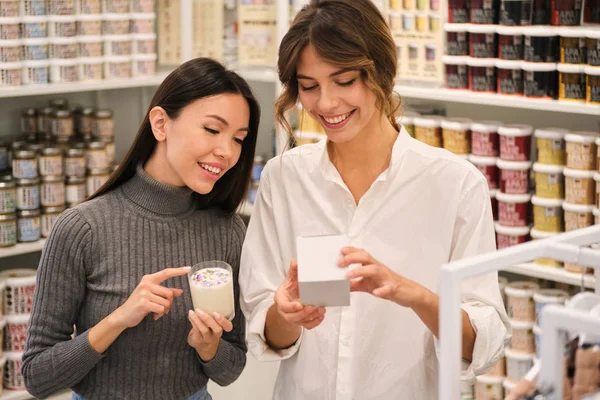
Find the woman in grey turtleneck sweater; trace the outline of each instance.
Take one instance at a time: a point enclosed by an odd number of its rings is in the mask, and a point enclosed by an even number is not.
[[[208,378],[221,385],[229,385],[241,374],[246,362],[245,323],[238,301],[238,277],[240,253],[245,231],[243,223],[235,213],[245,194],[251,173],[260,114],[259,106],[245,81],[213,60],[196,59],[185,63],[168,76],[158,89],[128,155],[106,184],[86,202],[64,212],[56,223],[42,254],[23,365],[23,373],[27,390],[37,397],[46,397],[59,390],[72,387],[75,399],[189,399],[200,400],[211,399],[206,390]],[[226,261],[233,267],[236,313],[232,322],[221,316],[192,311],[192,304],[184,266],[215,259]],[[75,324],[76,336],[70,339]]]

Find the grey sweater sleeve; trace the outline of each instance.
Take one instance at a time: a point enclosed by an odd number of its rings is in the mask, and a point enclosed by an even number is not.
[[[221,386],[226,386],[232,383],[239,377],[245,366],[246,360],[247,346],[245,340],[245,319],[240,307],[239,270],[242,244],[244,240],[246,227],[239,216],[235,215],[232,220],[232,235],[229,243],[228,256],[228,262],[232,267],[234,271],[234,284],[235,316],[232,322],[233,328],[231,332],[224,332],[217,353],[213,359],[206,363],[200,360],[206,375],[212,380]]]
[[[36,287],[23,361],[22,371],[26,388],[33,395],[40,398],[46,397],[57,391],[71,387],[79,382],[104,357],[92,348],[88,339],[88,332],[80,332],[74,340],[71,337],[80,307],[85,298],[86,280],[85,262],[90,259],[92,234],[90,227],[76,209],[68,209],[59,218],[44,248],[37,275]]]

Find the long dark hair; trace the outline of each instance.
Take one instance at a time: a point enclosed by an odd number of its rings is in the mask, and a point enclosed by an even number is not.
[[[137,165],[146,163],[154,151],[157,142],[152,132],[149,116],[150,111],[157,106],[163,107],[170,119],[176,119],[184,107],[202,98],[223,94],[239,94],[244,97],[248,104],[250,112],[249,131],[243,142],[239,161],[222,178],[217,181],[212,191],[205,195],[196,194],[201,208],[217,207],[230,214],[235,212],[244,198],[248,189],[254,157],[260,118],[260,106],[246,81],[233,71],[228,70],[217,61],[207,58],[197,58],[184,63],[167,76],[157,90],[153,98],[135,139],[128,153],[117,169],[97,192],[90,196],[88,201],[118,187],[135,175]]]

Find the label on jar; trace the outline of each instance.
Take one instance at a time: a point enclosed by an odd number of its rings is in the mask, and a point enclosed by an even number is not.
[[[522,79],[521,70],[498,69],[497,73],[498,77],[498,89],[499,93],[510,95],[517,94],[522,94],[523,90],[523,84]]]
[[[472,131],[472,153],[473,155],[489,157],[497,157],[499,153],[499,135],[495,132],[487,133],[489,132],[482,132]]]
[[[106,151],[105,149],[101,149],[97,150],[86,150],[86,157],[87,167],[90,169],[99,169],[108,168],[109,166]]]
[[[532,21],[531,25],[550,25],[550,21],[551,19],[550,14],[551,4],[552,0],[533,0]]]
[[[498,169],[496,166],[476,165],[476,166],[486,178],[487,182],[488,182],[488,186],[490,189],[494,189],[498,188]]]
[[[573,74],[569,73],[560,73],[559,92],[559,99],[566,100],[585,100],[585,75],[577,73]]]
[[[52,134],[57,137],[71,137],[74,133],[74,126],[72,118],[52,118]]]
[[[431,146],[436,147],[442,147],[442,139],[441,128],[427,128],[415,126],[415,138]]]
[[[523,72],[524,77],[523,90],[525,96],[528,97],[545,98],[554,99],[556,96],[555,83],[556,85],[556,75],[555,71],[542,71],[540,72],[528,71]]]
[[[93,133],[95,137],[102,138],[114,138],[114,120],[111,118],[107,118],[105,119],[95,119],[93,126]]]
[[[36,186],[27,186],[17,187],[17,199],[16,203],[19,210],[31,210],[39,208],[40,204],[40,191],[39,186],[35,185]]]
[[[72,15],[75,13],[74,4],[74,0],[51,0],[49,5],[50,15]]]
[[[448,22],[453,23],[469,23],[468,5],[466,0],[450,0],[448,4],[448,18],[449,18]]]
[[[600,39],[588,38],[587,43],[587,64],[594,66],[600,66]]]
[[[40,156],[39,165],[39,171],[41,176],[59,176],[63,174],[63,167],[62,156],[58,155],[53,156]]]
[[[470,133],[468,130],[464,131],[444,129],[443,132],[443,144],[444,148],[456,154],[468,154],[471,152]]]
[[[17,220],[17,231],[18,233],[17,238],[18,242],[31,242],[39,240],[41,236],[40,217],[39,216],[35,217],[31,217],[23,218]]]
[[[595,167],[595,161],[594,146],[591,144],[583,144],[579,143],[567,142],[566,145],[567,160],[566,164],[568,168],[586,170],[593,170]]]
[[[111,166],[115,163],[115,146],[113,142],[109,143],[106,143],[106,154],[108,165]]]
[[[469,4],[470,12],[471,18],[470,16],[471,23],[478,24],[496,24],[496,8],[492,0],[470,0]]]
[[[491,92],[496,92],[496,82],[495,67],[470,67],[470,88],[472,91]]]
[[[506,60],[523,60],[523,53],[522,36],[511,36],[499,35],[499,58]]]
[[[469,45],[467,39],[467,32],[447,32],[447,54],[455,56],[464,56],[468,55]]]
[[[500,186],[503,193],[512,194],[524,194],[528,193],[529,185],[529,170],[501,170],[500,174],[501,178]]]
[[[60,206],[65,205],[65,187],[64,182],[41,183],[41,205],[45,207]]]
[[[470,40],[471,43],[470,48],[470,54],[472,57],[483,58],[495,58],[497,49],[495,37],[495,33],[486,34],[484,33],[470,33]]]
[[[96,176],[88,176],[87,179],[87,195],[90,196],[96,192],[97,190],[101,188],[104,183],[108,180],[109,176],[110,175],[100,175]]]
[[[594,189],[595,185],[593,179],[586,179],[566,178],[566,201],[570,203],[576,204],[580,204],[589,205],[594,203],[595,194]]]
[[[520,26],[529,25],[532,11],[532,0],[526,0],[510,1],[502,0],[500,8],[500,24],[507,26]]]
[[[60,214],[42,214],[41,221],[41,236],[45,238],[49,237],[50,233]]]
[[[18,179],[25,178],[34,178],[38,176],[38,172],[37,159],[13,159],[12,163],[13,165],[13,176]]]
[[[587,75],[587,79],[586,96],[586,101],[589,103],[600,103],[600,76]]]
[[[103,46],[102,42],[98,42],[96,43],[81,43],[80,46],[80,56],[83,57],[102,57],[103,53]],[[103,65],[101,64],[96,64],[99,65]]]
[[[66,187],[66,202],[69,204],[78,204],[84,201],[86,197],[86,187],[84,182],[80,184],[68,184]]]
[[[593,213],[581,213],[565,211],[564,213],[565,223],[565,231],[569,232],[575,230],[585,228],[591,226],[593,223]]]
[[[552,2],[551,21],[551,25],[558,26],[575,26],[580,24],[581,6],[582,0],[556,0]]]
[[[0,190],[0,213],[4,214],[11,213],[15,212],[16,206],[16,189],[12,188],[4,189]]]
[[[525,36],[525,40],[524,57],[525,61],[534,62],[557,62],[558,58],[559,41],[557,37],[539,37]]]
[[[14,246],[17,242],[17,234],[16,219],[11,221],[4,221],[0,222],[0,246],[3,247]]]
[[[85,176],[86,165],[86,161],[85,157],[65,157],[65,176],[72,176],[81,177]]]
[[[497,236],[497,246],[498,250],[509,247],[524,243],[527,241],[527,235],[519,236],[504,235],[498,233]]]
[[[454,89],[468,89],[468,71],[467,66],[463,65],[446,65],[446,84],[447,88]]]
[[[499,221],[501,225],[512,227],[519,226],[527,226],[527,210],[530,203],[511,203],[499,202]]]
[[[586,62],[585,45],[586,47],[585,38],[581,38],[561,37],[560,41],[561,45],[560,62],[562,63],[583,64]]]
[[[500,156],[503,160],[512,161],[528,161],[531,148],[531,137],[529,136],[516,137],[504,136],[500,136]]]

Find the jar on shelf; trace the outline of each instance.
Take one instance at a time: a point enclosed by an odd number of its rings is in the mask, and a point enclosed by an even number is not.
[[[95,111],[94,115],[93,126],[93,135],[97,138],[114,138],[114,125],[113,114],[112,110],[106,109],[100,109]]]
[[[500,25],[509,26],[521,26],[530,25],[532,14],[533,0],[501,0],[500,7],[500,15],[499,19]]]
[[[586,103],[591,104],[600,105],[600,67],[589,66],[585,67],[586,81]]]
[[[16,62],[14,63],[0,63],[0,87],[16,87],[21,86],[22,82],[22,62]]]
[[[0,171],[3,171],[8,169],[12,162],[12,160],[11,159],[9,163],[9,149],[10,145],[5,142],[0,140]]]
[[[93,133],[93,129],[94,117],[95,109],[91,107],[86,107],[82,109],[78,125],[75,130],[81,134],[89,134]]]
[[[26,134],[31,133],[37,133],[37,110],[34,108],[26,108],[21,113],[21,132]]]
[[[109,166],[113,165],[115,162],[115,147],[114,138],[102,138],[101,141],[105,142],[106,149],[106,153],[107,161]]]
[[[17,17],[10,18],[0,18],[0,40],[18,40],[20,37],[20,24],[21,20]]]
[[[68,110],[55,110],[52,117],[52,135],[55,137],[66,138],[71,138],[74,134],[74,122],[72,112]]]
[[[40,240],[41,236],[41,228],[40,209],[34,210],[23,210],[17,211],[17,241],[20,243],[34,242]]]
[[[76,13],[75,0],[48,0],[49,4],[49,10],[48,14],[53,15],[73,15]]]
[[[497,44],[496,31],[497,27],[494,25],[471,25],[468,27],[470,47],[469,48],[469,54],[471,57],[482,58],[496,58],[498,53],[498,48]]]
[[[96,141],[88,143],[86,153],[86,162],[87,168],[91,170],[102,169],[108,168],[109,166],[106,150],[106,144],[100,141]]]
[[[133,76],[138,78],[145,77],[153,77],[156,73],[156,68],[157,54],[141,54],[139,55],[133,55]]]
[[[49,70],[50,62],[47,60],[38,60],[34,61],[27,61],[23,62],[22,79],[22,84],[26,86],[41,85],[45,85],[49,83]]]
[[[132,13],[131,16],[131,33],[136,34],[150,34],[155,32],[155,25],[156,15],[153,13]],[[398,23],[401,25],[401,22]]]
[[[80,58],[79,71],[78,73],[80,81],[85,82],[98,81],[104,78],[104,57],[95,57],[93,58]]]
[[[91,196],[93,194],[104,185],[109,178],[111,173],[111,168],[101,168],[99,169],[90,169],[87,176],[86,181],[87,196]]]
[[[524,60],[529,62],[542,63],[554,63],[558,61],[560,57],[559,56],[559,34],[557,29],[552,27],[536,26],[528,27],[523,29],[524,39]]]
[[[151,13],[155,12],[155,7],[154,0],[132,0],[131,5],[131,12],[136,13]]]
[[[86,159],[85,150],[76,148],[71,148],[66,151],[64,160],[65,162],[64,169],[66,177],[84,177],[86,169]]]
[[[514,61],[519,60],[523,60],[524,55],[523,48],[523,28],[519,27],[500,26],[497,28],[498,38],[498,58],[504,60],[509,60]]]
[[[73,16],[65,15],[53,15],[48,18],[48,37],[73,37],[77,35],[77,24]]]
[[[587,63],[591,66],[600,66],[600,29],[590,29],[586,31],[587,44],[586,46],[587,54]]]
[[[521,96],[523,93],[523,79],[521,66],[522,62],[518,61],[502,60],[496,60],[497,76],[497,89],[499,94],[506,95],[512,95]]]
[[[46,0],[20,0],[20,8],[22,16],[42,16],[46,15]]]
[[[3,248],[10,247],[16,245],[17,241],[17,232],[16,217],[16,213],[11,213],[7,214],[0,214],[0,247]]]
[[[83,58],[102,58],[104,55],[104,40],[102,36],[80,36],[78,38],[79,56]]]
[[[587,31],[585,30],[572,27],[565,27],[557,29],[560,37],[560,55],[559,60],[561,63],[576,64],[585,64],[587,61],[587,52],[586,35]]]
[[[103,14],[103,35],[126,35],[130,33],[130,19],[129,14]]]
[[[65,183],[64,176],[46,176],[42,177],[41,184],[41,188],[40,203],[42,207],[52,207],[63,206],[65,203]]]
[[[130,13],[130,0],[103,0],[103,13],[115,13],[117,14]]]
[[[47,176],[63,176],[63,159],[61,149],[54,147],[43,148],[39,157],[39,172],[42,177]]]
[[[21,62],[21,48],[23,43],[21,39],[17,39],[15,40],[0,40],[0,63],[6,63]]]
[[[50,61],[50,81],[53,83],[73,83],[78,81],[78,59],[57,59]]]
[[[467,62],[469,69],[469,90],[476,92],[481,92],[496,93],[497,89],[496,87],[497,83],[495,63],[495,59],[480,58],[470,58]]]
[[[4,181],[0,181],[0,214],[8,214],[16,212],[16,185],[15,181],[11,180],[6,180]]]
[[[156,54],[156,39],[157,37],[155,33],[151,34],[142,34],[132,35],[133,40],[132,41],[133,45],[132,50],[133,54]]]
[[[586,98],[586,80],[585,65],[563,64],[558,63],[557,68],[559,77],[558,94],[558,99],[564,101],[585,102]]]
[[[83,202],[86,198],[86,178],[82,176],[68,176],[66,182],[66,202],[68,207],[72,207]]]
[[[19,17],[19,0],[0,0],[0,18]]]
[[[23,39],[44,38],[48,37],[47,26],[48,17],[44,16],[30,16],[26,17],[23,17],[21,21],[21,35]]]
[[[103,10],[102,9],[102,0],[79,0],[76,5],[77,14],[81,15],[94,14],[102,14]]]
[[[105,79],[127,79],[131,78],[132,70],[132,56],[124,56],[120,57],[114,56],[109,57],[105,57],[104,71],[104,75]]]
[[[522,63],[523,75],[523,93],[525,97],[541,99],[558,99],[558,90],[557,67],[556,63],[528,62]]]
[[[13,152],[12,159],[13,176],[18,179],[34,178],[38,176],[38,171],[37,156],[35,152],[30,150],[19,150]]]
[[[39,110],[38,117],[38,126],[39,132],[45,135],[52,135],[52,115],[55,109],[51,107],[46,107]]]
[[[128,56],[132,54],[132,36],[128,34],[123,35],[118,35],[104,36],[104,48],[105,56]]]
[[[48,238],[57,220],[61,213],[65,210],[65,206],[59,206],[55,207],[46,207],[42,208],[41,213],[41,237]]]
[[[69,59],[74,59],[78,57],[78,39],[71,37],[55,37],[50,39],[49,44],[50,42],[50,58],[54,60]]]
[[[94,15],[77,15],[77,34],[80,36],[102,36],[102,15]]]

